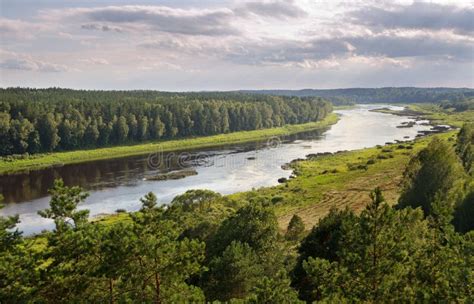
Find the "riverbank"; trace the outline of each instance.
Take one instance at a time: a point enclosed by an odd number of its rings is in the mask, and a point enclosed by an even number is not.
[[[431,135],[401,143],[388,144],[371,148],[309,156],[306,160],[300,160],[292,163],[292,168],[295,176],[280,185],[232,194],[224,197],[226,204],[235,208],[253,200],[263,200],[272,203],[277,218],[280,231],[285,234],[290,218],[295,214],[301,217],[305,225],[306,230],[310,230],[323,217],[328,213],[331,208],[349,208],[359,213],[370,201],[369,193],[376,187],[382,188],[387,203],[396,204],[401,190],[400,183],[404,170],[410,159],[428,144],[434,136],[447,141],[453,141],[458,131],[451,131],[446,133]],[[113,214],[103,214],[90,218],[92,222],[109,225],[131,220],[129,212],[117,212]],[[29,238],[38,253],[46,247],[46,240],[43,234],[39,234]]]
[[[357,212],[363,210],[370,201],[369,193],[376,187],[381,188],[388,203],[395,204],[398,200],[401,190],[400,182],[404,171],[410,159],[426,146],[435,136],[446,141],[455,142],[457,131],[453,130],[445,133],[424,136],[411,141],[389,144],[377,147],[331,154],[311,156],[304,160],[293,162],[292,167],[295,177],[279,186],[231,195],[233,199],[239,200],[255,196],[274,202],[280,229],[284,232],[293,214],[298,214],[303,220],[307,229],[312,227],[334,207],[339,208],[349,208]],[[405,110],[401,111],[386,109],[378,109],[372,111],[404,116],[411,112],[415,116],[428,120],[433,124],[440,124],[460,127],[465,123],[474,122],[474,111],[455,112],[442,109],[435,105],[427,104],[416,104],[407,106]]]
[[[109,159],[140,155],[160,151],[164,152],[169,151],[178,151],[186,149],[211,148],[229,144],[249,142],[262,140],[274,136],[283,136],[308,131],[325,128],[337,122],[339,118],[336,113],[332,113],[321,121],[295,125],[286,125],[282,127],[249,131],[242,131],[211,136],[156,142],[126,146],[110,147],[97,149],[62,152],[35,155],[25,159],[20,159],[4,160],[0,161],[0,174],[7,174],[32,170],[37,170],[55,166],[99,160]]]
[[[373,144],[369,142],[362,144],[364,136],[359,141],[358,148],[348,148],[342,144],[353,137],[345,138],[344,135],[348,127],[362,132],[354,126],[364,127],[365,123],[361,124],[356,123],[344,115],[339,124],[332,128],[327,136],[331,137],[331,131],[340,130],[332,135],[338,144],[326,146],[330,150],[309,151],[303,154],[295,154],[285,162],[294,159],[300,160],[291,162],[295,177],[283,182],[280,186],[262,188],[254,187],[259,190],[246,191],[250,186],[240,190],[233,191],[234,194],[225,196],[237,206],[256,199],[271,202],[278,216],[280,227],[283,231],[294,212],[302,215],[308,229],[317,222],[320,217],[325,215],[332,206],[340,207],[345,206],[359,211],[369,200],[368,194],[376,185],[387,191],[386,197],[392,202],[396,202],[398,195],[398,184],[404,169],[410,158],[427,144],[432,136],[418,138],[414,141],[406,141],[407,136],[399,136],[391,137]],[[106,223],[118,221],[127,217],[126,213],[109,214],[115,210],[131,210],[126,206],[120,205],[113,201],[109,201],[113,204],[107,211],[95,212],[100,217],[95,219]],[[141,195],[149,190],[160,194],[160,198],[165,197],[167,190],[154,186],[150,188],[141,188],[140,192],[134,194]],[[278,170],[269,177],[275,181],[279,178],[290,174]],[[203,175],[199,181],[209,189],[220,192],[219,189],[209,188],[213,181],[202,181]],[[396,125],[389,115],[383,115],[382,125],[391,121],[392,126]],[[449,140],[449,134],[454,135],[456,131],[436,135]],[[382,144],[389,141],[394,142],[394,138],[404,141],[373,147],[378,143]],[[100,208],[104,209],[105,202],[103,196],[100,200]],[[334,153],[322,152],[344,150],[352,151]],[[308,160],[302,160],[307,154]],[[361,149],[365,146],[374,148]],[[90,204],[92,211],[95,205]],[[240,170],[246,174],[248,170]],[[395,118],[400,122],[404,119]],[[106,197],[113,195],[109,192]],[[366,122],[371,120],[361,120]]]
[[[405,106],[404,110],[394,110],[387,108],[383,108],[371,110],[371,111],[376,112],[401,116],[408,116],[417,117],[421,119],[429,120],[431,124],[443,124],[448,125],[454,127],[461,127],[465,123],[474,122],[474,111],[470,110],[467,111],[457,112],[450,110],[440,108],[439,105],[431,104],[410,104]]]
[[[280,230],[284,233],[292,216],[296,214],[301,217],[307,230],[311,229],[323,217],[333,208],[348,208],[360,213],[370,201],[369,193],[376,187],[381,188],[388,203],[393,204],[397,203],[401,190],[400,182],[404,171],[411,158],[428,145],[434,136],[446,141],[454,141],[458,131],[450,131],[445,133],[426,136],[409,141],[362,149],[335,153],[325,153],[317,155],[309,155],[306,159],[292,162],[291,167],[295,176],[276,186],[263,188],[232,194],[225,197],[236,205],[240,205],[245,201],[259,200],[271,202],[276,213]],[[116,213],[97,217],[92,220],[110,224],[129,219],[128,213]]]
[[[405,168],[411,158],[428,144],[434,136],[452,141],[456,135],[457,131],[452,131],[445,133],[427,136],[411,141],[351,151],[310,156],[305,160],[293,162],[292,167],[295,176],[278,186],[230,195],[229,197],[237,201],[255,199],[273,202],[278,219],[280,229],[284,232],[293,214],[299,215],[303,220],[307,229],[309,229],[328,213],[332,207],[341,208],[347,207],[357,212],[361,211],[370,201],[369,193],[376,187],[381,188],[388,203],[393,204],[397,202],[401,190],[400,183]]]

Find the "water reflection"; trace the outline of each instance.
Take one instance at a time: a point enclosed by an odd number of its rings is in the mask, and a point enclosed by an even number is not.
[[[179,152],[166,152],[159,156],[162,160],[150,166],[150,155],[144,155],[117,159],[96,161],[78,164],[74,164],[17,174],[0,176],[0,190],[5,199],[5,203],[19,203],[34,200],[48,195],[48,189],[52,186],[55,179],[62,178],[67,186],[78,185],[89,191],[96,191],[108,188],[115,188],[119,186],[134,186],[140,181],[149,176],[195,166],[226,168],[243,166],[249,159],[241,158],[227,158],[226,155],[245,153],[249,151],[258,151],[268,146],[268,140],[236,145],[229,145],[210,150],[197,149],[193,151]],[[280,138],[282,144],[301,140],[318,139],[325,130],[319,130],[300,133]]]

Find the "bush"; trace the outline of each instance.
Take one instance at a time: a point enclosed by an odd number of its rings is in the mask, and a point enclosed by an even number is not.
[[[276,204],[283,201],[284,198],[281,196],[274,196],[273,198],[272,196],[271,202],[274,204]]]
[[[305,226],[302,220],[299,216],[295,214],[291,219],[288,226],[287,231],[285,235],[285,238],[290,241],[296,241],[300,240],[303,236],[304,230],[305,230]]]
[[[347,164],[348,168],[350,171],[359,170],[368,170],[368,166],[365,164]]]

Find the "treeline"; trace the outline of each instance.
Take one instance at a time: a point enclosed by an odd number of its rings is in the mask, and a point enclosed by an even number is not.
[[[315,97],[321,97],[331,101],[336,105],[342,105],[354,103],[439,103],[449,101],[454,101],[474,97],[474,90],[466,88],[427,88],[405,87],[387,87],[383,88],[358,88],[336,89],[314,89],[292,90],[261,90],[241,91],[256,94],[266,94],[278,96]]]
[[[168,207],[158,207],[156,196],[149,192],[141,201],[142,208],[137,213],[121,213],[119,220],[87,221],[88,211],[76,208],[87,196],[79,187],[65,187],[62,181],[56,181],[51,191],[50,209],[39,212],[41,216],[54,220],[55,229],[33,238],[23,238],[15,228],[18,217],[0,218],[0,302],[5,303],[105,303],[202,303],[206,302],[219,303],[356,303],[360,302],[377,303],[471,303],[474,299],[474,188],[472,176],[474,129],[467,124],[459,133],[456,143],[435,139],[412,159],[406,169],[403,180],[403,192],[398,205],[391,207],[386,203],[380,190],[376,189],[370,194],[372,201],[359,215],[348,209],[340,210],[333,209],[307,233],[301,217],[293,216],[285,234],[281,235],[274,212],[274,202],[252,192],[239,201],[205,190],[192,190],[176,197]]]
[[[445,101],[441,102],[440,106],[445,109],[454,109],[454,111],[459,112],[474,110],[474,97],[468,98],[463,97],[465,98],[461,98],[453,100]]]
[[[193,136],[203,136],[245,130],[253,130],[321,120],[333,110],[331,104],[319,98],[278,97],[233,93],[169,93],[153,91],[88,91],[61,89],[38,89],[9,88],[0,90],[0,156],[17,154],[72,150],[142,142],[150,140],[175,139]]]

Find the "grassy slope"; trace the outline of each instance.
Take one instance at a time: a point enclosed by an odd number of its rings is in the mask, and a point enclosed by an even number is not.
[[[433,136],[429,136],[413,141],[410,149],[400,148],[398,144],[341,153],[329,156],[323,156],[310,160],[301,161],[296,164],[297,177],[290,180],[285,184],[269,188],[263,188],[255,191],[233,194],[232,198],[238,199],[250,197],[254,194],[275,202],[275,209],[278,216],[280,229],[285,230],[293,214],[298,214],[304,220],[307,230],[316,224],[320,218],[327,214],[331,207],[348,207],[357,211],[361,211],[370,200],[369,193],[376,187],[380,187],[384,192],[384,196],[389,203],[396,203],[400,194],[400,183],[404,169],[413,155],[426,146]],[[458,113],[446,111],[440,111],[439,108],[428,105],[410,105],[411,110],[422,112],[424,117],[436,123],[460,126],[465,122],[474,122],[474,111],[470,111]],[[367,169],[349,170],[348,164],[367,164],[368,159],[375,159],[375,164],[367,165]],[[434,135],[446,140],[453,141],[457,131],[452,131],[444,134]],[[378,155],[385,155],[387,159],[378,159]],[[388,149],[393,152],[382,152]]]
[[[457,127],[461,127],[465,122],[474,123],[474,111],[455,112],[447,110],[442,110],[437,106],[430,104],[415,104],[413,105],[408,105],[409,109],[425,113],[424,116],[431,121],[436,124],[446,124],[451,125]]]
[[[214,147],[221,145],[261,140],[273,136],[280,136],[327,127],[332,124],[336,123],[338,119],[336,114],[332,113],[322,121],[296,125],[287,125],[282,127],[250,131],[243,131],[225,134],[211,136],[156,142],[135,145],[112,147],[96,149],[53,153],[36,155],[26,159],[17,159],[10,161],[0,161],[0,174],[17,172],[27,170],[34,170],[54,166],[98,160],[116,158],[151,153],[161,151],[170,151],[199,148]]]
[[[376,187],[380,187],[384,192],[385,197],[389,203],[395,203],[400,193],[400,188],[399,184],[405,167],[412,156],[424,147],[431,140],[431,136],[417,140],[410,144],[401,144],[405,147],[400,149],[398,144],[388,145],[378,148],[371,148],[340,153],[328,156],[321,156],[311,160],[299,161],[295,167],[297,176],[286,183],[275,187],[259,189],[255,191],[235,194],[231,197],[236,199],[250,197],[254,194],[277,202],[274,207],[278,216],[281,230],[285,230],[293,214],[297,214],[304,220],[307,230],[317,223],[320,218],[327,214],[331,207],[343,208],[347,206],[356,211],[362,210],[369,201],[369,193]],[[366,165],[368,170],[362,169],[349,170],[349,164]],[[455,136],[455,131],[437,135],[446,140]],[[367,165],[369,160],[375,160],[374,164]],[[379,154],[386,159],[378,159]],[[408,150],[406,146],[412,146]]]

